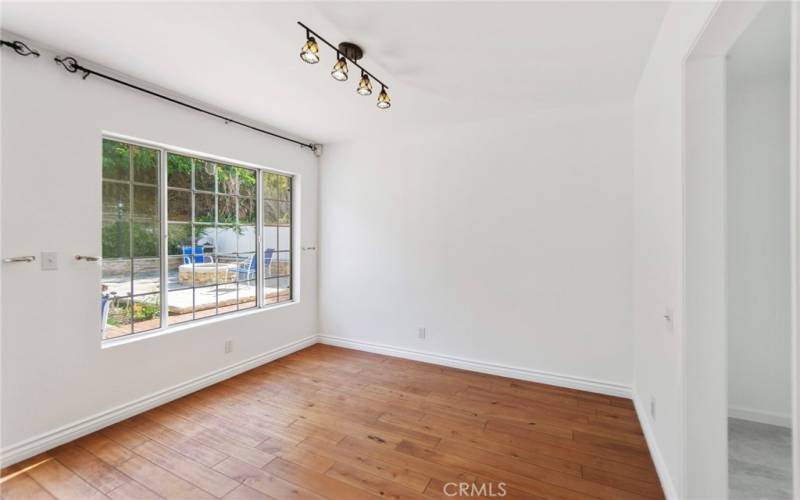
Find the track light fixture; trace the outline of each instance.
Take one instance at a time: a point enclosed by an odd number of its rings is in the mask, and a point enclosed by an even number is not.
[[[344,56],[340,56],[334,66],[332,70],[331,75],[335,80],[340,81],[346,81],[348,78],[348,68],[347,63]]]
[[[367,74],[362,71],[362,75],[358,85],[357,91],[358,95],[367,96],[372,94],[372,84]]]
[[[387,91],[389,87],[360,65],[357,61],[363,58],[363,50],[358,45],[348,42],[342,42],[336,47],[298,20],[299,25],[306,30],[306,41],[301,49],[300,56],[303,61],[310,64],[314,64],[320,61],[317,39],[335,51],[336,61],[330,74],[336,81],[346,81],[348,77],[348,61],[361,71],[361,76],[358,82],[357,93],[363,96],[372,95],[372,79],[381,85],[381,91],[378,97],[377,107],[381,109],[388,109],[391,105],[390,98]]]
[[[386,91],[385,87],[382,87],[381,91],[378,97],[377,107],[383,109],[387,109],[391,106],[390,97]]]
[[[318,53],[319,49],[316,41],[307,31],[306,36],[307,40],[303,47],[302,47],[300,55],[301,59],[307,63],[312,64],[319,62],[319,58]]]

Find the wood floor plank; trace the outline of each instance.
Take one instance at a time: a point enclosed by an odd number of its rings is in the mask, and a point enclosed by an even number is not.
[[[2,470],[0,486],[4,498],[50,498],[178,499],[277,500],[290,499],[453,498],[444,488],[469,488],[470,496],[487,496],[487,489],[504,485],[505,498],[574,500],[583,499],[620,500],[661,499],[665,498],[631,400],[323,345],[316,345],[256,368]]]
[[[135,481],[131,480],[111,491],[106,495],[116,500],[160,500],[164,498]]]
[[[0,498],[7,500],[51,500],[56,498],[49,493],[26,473],[20,473],[16,474],[10,474],[4,477],[0,483]]]
[[[139,456],[135,456],[119,465],[118,468],[139,483],[148,489],[167,499],[188,499],[209,500],[215,498],[206,492],[166,470]]]
[[[237,487],[237,482],[218,472],[197,462],[191,460],[179,453],[153,441],[149,441],[135,448],[136,453],[164,469],[217,497],[222,497]]]
[[[107,498],[106,496],[63,465],[58,460],[53,459],[45,462],[38,466],[28,470],[27,473],[34,480],[55,497],[63,499],[88,500],[103,499]]]
[[[214,469],[226,475],[231,478],[263,493],[278,499],[317,499],[325,498],[303,487],[280,478],[272,474],[231,457],[217,465]]]
[[[57,448],[53,453],[58,461],[98,490],[105,494],[129,481],[129,478],[117,470],[88,451],[76,445]]]
[[[354,500],[369,500],[377,497],[366,491],[331,477],[323,473],[316,472],[283,459],[276,459],[267,466],[266,470],[275,475],[294,484],[300,484],[314,492],[327,498]]]

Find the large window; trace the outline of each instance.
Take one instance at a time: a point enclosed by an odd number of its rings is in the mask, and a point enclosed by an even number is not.
[[[292,300],[292,177],[155,148],[103,139],[103,180],[101,328],[105,339],[151,330],[193,320]],[[262,227],[262,240],[257,239],[258,227]]]

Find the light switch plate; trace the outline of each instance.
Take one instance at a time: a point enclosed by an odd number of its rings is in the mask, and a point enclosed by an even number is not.
[[[50,271],[58,269],[58,261],[57,252],[41,252],[41,270]]]

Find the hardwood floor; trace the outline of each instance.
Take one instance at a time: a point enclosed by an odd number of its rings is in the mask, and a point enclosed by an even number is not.
[[[440,498],[467,497],[545,499],[618,499],[663,498],[663,494],[630,400],[476,373],[322,345],[316,345],[4,469],[0,491],[4,499],[35,498],[193,499],[381,498]]]

